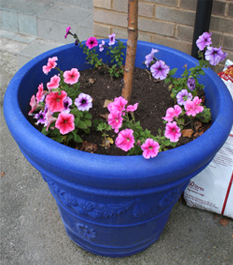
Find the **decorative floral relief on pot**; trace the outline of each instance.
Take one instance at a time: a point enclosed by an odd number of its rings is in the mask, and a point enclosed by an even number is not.
[[[174,189],[169,192],[159,201],[158,206],[161,208],[166,208],[164,207],[168,208],[171,205],[177,200],[180,195],[180,193],[178,189],[176,188]]]
[[[78,198],[59,188],[54,182],[47,178],[47,182],[49,186],[53,191],[65,205],[72,208],[76,212],[80,214],[88,215],[94,218],[108,218],[115,217],[127,211],[130,207],[134,206],[133,211],[133,217],[142,217],[150,212],[149,206],[144,203],[142,203],[140,198],[126,202],[115,204],[104,204],[96,203],[84,199]]]
[[[76,226],[78,235],[89,240],[90,240],[96,237],[96,231],[90,228],[86,225],[79,223],[77,223]]]

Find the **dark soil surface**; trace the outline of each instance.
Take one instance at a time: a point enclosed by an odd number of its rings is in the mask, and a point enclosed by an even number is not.
[[[134,74],[133,91],[130,104],[134,104],[138,102],[138,108],[134,114],[136,121],[140,121],[141,126],[145,129],[150,130],[153,135],[156,135],[159,128],[164,132],[165,128],[162,117],[164,117],[168,108],[174,106],[174,102],[170,97],[170,93],[167,86],[162,81],[158,82],[153,79],[146,70],[135,68]],[[99,119],[105,120],[100,116],[108,113],[107,107],[103,108],[105,100],[112,100],[116,97],[120,97],[123,85],[123,78],[114,79],[101,70],[88,69],[80,72],[80,77],[79,82],[81,83],[80,90],[81,91],[90,95],[93,99],[93,108],[89,111],[93,117],[93,121],[96,119],[101,120]],[[80,135],[83,140],[83,144],[74,144],[72,147],[82,150],[93,152],[93,146],[97,147],[95,153],[113,155],[126,155],[126,153],[118,148],[114,144],[108,149],[102,146],[103,138],[100,132],[96,132],[92,127],[90,135]],[[178,146],[185,144],[193,140],[209,127],[209,123],[196,130],[190,138],[181,136],[179,141]],[[113,130],[107,133],[114,141],[117,135],[116,135]],[[190,124],[183,128],[184,129],[190,129]]]

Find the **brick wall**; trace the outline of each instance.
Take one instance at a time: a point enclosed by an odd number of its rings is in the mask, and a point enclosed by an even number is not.
[[[138,28],[139,32],[138,39],[168,46],[182,51],[186,53],[191,54],[193,31],[195,20],[195,13],[197,0],[139,0],[139,7]],[[127,22],[128,0],[93,0],[94,10],[93,14],[94,24],[94,35],[98,38],[108,38],[108,35],[114,32],[118,38],[127,38]],[[212,38],[214,47],[222,46],[224,51],[228,53],[228,58],[233,60],[233,0],[214,0],[210,25],[210,31],[213,32]]]

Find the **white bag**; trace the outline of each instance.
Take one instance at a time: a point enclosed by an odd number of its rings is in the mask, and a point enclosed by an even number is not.
[[[233,127],[227,140],[223,146],[216,155],[210,164],[200,173],[191,180],[188,186],[184,192],[184,198],[188,206],[206,210],[210,211],[233,218]],[[219,73],[219,75],[228,88],[233,98],[233,62],[227,59],[223,72]]]

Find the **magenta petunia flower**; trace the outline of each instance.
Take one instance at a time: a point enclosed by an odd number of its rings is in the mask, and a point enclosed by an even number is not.
[[[159,146],[158,142],[157,142],[150,138],[146,139],[146,140],[144,144],[142,144],[141,149],[143,150],[143,154],[142,154],[144,158],[149,159],[151,157],[156,157],[159,151],[160,146]]]
[[[70,26],[66,28],[66,33],[64,37],[67,38],[68,34],[70,34],[70,31],[71,27]]]
[[[200,105],[202,101],[202,99],[198,99],[200,98],[196,96],[193,100],[194,101],[188,100],[185,105],[186,115],[189,116],[193,116],[193,117],[197,115],[195,114],[201,113],[204,109],[204,107]]]
[[[177,125],[177,123],[175,122],[169,122],[166,124],[165,133],[166,134],[164,134],[166,138],[167,138],[172,142],[178,142],[180,135],[181,137],[180,129]]]
[[[69,113],[70,112],[70,108],[69,108],[72,104],[72,99],[71,98],[67,96],[63,101],[64,109],[62,112]]]
[[[89,111],[90,108],[92,108],[92,100],[93,100],[91,96],[87,94],[83,93],[80,93],[78,97],[78,98],[75,99],[75,105],[77,106],[78,110],[83,111]]]
[[[56,62],[58,59],[56,56],[55,57],[49,58],[48,61],[47,65],[43,66],[42,69],[45,74],[48,74],[51,70],[51,69],[55,68],[57,64]]]
[[[108,123],[114,130],[115,133],[118,133],[120,128],[121,128],[123,119],[121,115],[121,112],[117,111],[112,111],[108,116]]]
[[[154,49],[152,47],[151,53],[145,56],[145,62],[144,62],[147,67],[149,67],[150,63],[152,62],[154,58],[154,54],[160,51],[156,49]]]
[[[65,71],[63,74],[64,80],[65,83],[73,85],[74,84],[78,82],[80,75],[80,74],[77,68],[73,68],[69,71]]]
[[[164,61],[160,60],[158,61],[150,67],[150,71],[151,71],[153,77],[156,79],[164,80],[167,76],[167,73],[168,75],[170,69],[169,66],[166,65]]]
[[[138,103],[133,104],[135,105],[128,105],[126,111],[129,112],[133,112],[137,110],[138,104]]]
[[[47,83],[47,87],[50,92],[52,88],[53,89],[54,89],[59,87],[60,77],[58,75],[54,75],[50,80],[51,81]]]
[[[115,44],[115,33],[110,34],[112,35],[108,35],[109,39],[109,41],[108,45],[111,46]]]
[[[221,46],[220,48],[208,47],[207,46],[207,50],[205,52],[205,59],[209,61],[210,64],[215,66],[216,65],[221,61],[225,59],[227,55],[228,54],[224,52],[221,50]]]
[[[114,102],[109,103],[107,109],[108,107],[109,112],[116,111],[120,112],[122,114],[123,111],[125,111],[125,107],[128,102],[124,97],[120,96],[121,97],[116,97],[114,100]]]
[[[126,152],[131,149],[134,145],[135,141],[133,134],[134,131],[131,129],[124,129],[126,130],[122,130],[118,135],[115,141],[116,146]]]
[[[90,49],[91,49],[98,45],[98,42],[96,38],[95,37],[92,37],[88,38],[86,42],[86,46]]]
[[[166,116],[161,118],[169,122],[173,121],[174,116],[175,117],[178,117],[182,112],[182,108],[180,106],[176,105],[175,104],[174,108],[171,107],[167,109],[166,114]]]
[[[74,120],[74,116],[73,114],[65,113],[59,113],[58,117],[56,121],[55,126],[58,130],[59,128],[60,133],[64,135],[74,130],[75,128]]]
[[[49,128],[51,124],[51,123],[57,120],[57,118],[52,116],[53,115],[53,111],[52,113],[49,109],[46,113],[45,118],[45,120],[44,127],[48,127],[46,129],[47,132]]]
[[[193,95],[186,90],[188,89],[182,89],[179,93],[178,92],[176,96],[177,102],[179,105],[185,105],[187,100],[191,100],[193,96],[191,96]]]
[[[104,49],[105,41],[103,39],[100,45],[99,43],[99,50],[101,53]]]
[[[47,96],[45,100],[46,104],[48,105],[48,109],[53,112],[60,112],[64,110],[64,107],[63,102],[67,95],[67,93],[63,90],[59,92],[52,92],[49,94]]]
[[[212,33],[204,32],[203,34],[199,36],[198,41],[197,39],[196,44],[200,51],[203,51],[205,47],[211,45],[212,43],[211,37]]]
[[[193,91],[195,88],[195,79],[189,78],[187,82],[187,85],[190,91]]]

